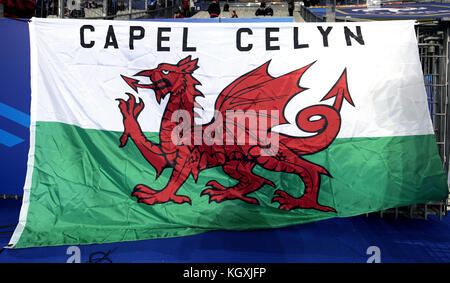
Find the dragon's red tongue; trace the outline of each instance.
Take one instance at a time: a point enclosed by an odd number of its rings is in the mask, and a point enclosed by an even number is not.
[[[153,84],[140,84],[138,80],[121,75],[121,76],[125,81],[134,91],[138,92],[138,88],[153,89],[154,89],[157,87]]]
[[[139,82],[140,81],[132,78],[131,78],[121,75],[121,76],[125,81],[133,90],[137,91],[137,87]]]

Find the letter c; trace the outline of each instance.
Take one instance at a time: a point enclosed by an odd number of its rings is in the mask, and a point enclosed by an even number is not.
[[[80,29],[80,45],[84,48],[91,48],[94,46],[95,42],[96,41],[91,41],[88,43],[85,42],[85,40],[84,33],[86,29],[88,29],[93,32],[96,29],[91,25],[83,25]]]
[[[236,46],[239,51],[249,51],[252,49],[253,45],[254,44],[249,44],[246,46],[242,46],[241,39],[241,35],[244,31],[245,32],[251,35],[253,34],[252,30],[249,28],[239,28],[236,35]]]

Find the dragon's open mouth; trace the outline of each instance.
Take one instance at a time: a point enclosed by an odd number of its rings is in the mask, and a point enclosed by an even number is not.
[[[167,89],[172,86],[171,82],[167,79],[165,78],[163,78],[155,82],[151,81],[153,83],[149,85],[149,88],[153,89],[155,92],[156,99],[158,103],[160,103],[162,98],[164,98],[170,91]]]
[[[167,79],[165,78],[163,78],[157,81],[150,85],[152,86],[151,88],[155,90],[163,90],[167,88],[172,86],[171,82]]]

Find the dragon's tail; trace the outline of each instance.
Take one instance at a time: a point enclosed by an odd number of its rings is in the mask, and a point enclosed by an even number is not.
[[[346,70],[345,68],[339,79],[326,95],[323,97],[321,101],[327,100],[335,97],[335,100],[332,106],[324,105],[313,105],[302,110],[297,114],[296,121],[297,125],[302,131],[310,133],[315,133],[315,135],[308,137],[295,137],[282,134],[279,134],[279,142],[290,148],[292,150],[299,155],[312,154],[327,148],[333,141],[339,132],[341,124],[341,119],[340,112],[344,98],[350,105],[354,106],[354,104],[348,90],[346,75]]]

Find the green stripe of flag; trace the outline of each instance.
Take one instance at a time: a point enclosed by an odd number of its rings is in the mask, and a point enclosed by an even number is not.
[[[416,203],[445,199],[447,195],[446,179],[433,135],[368,138],[348,138],[335,140],[328,149],[305,158],[326,168],[333,177],[322,176],[318,203],[336,208],[338,213],[299,209],[288,212],[278,209],[279,203],[271,203],[275,190],[282,189],[294,196],[301,196],[304,186],[299,176],[271,171],[256,167],[253,172],[274,182],[278,188],[266,186],[249,195],[258,199],[261,205],[246,204],[240,200],[231,200],[221,203],[209,202],[209,196],[199,196],[207,182],[213,179],[225,186],[233,186],[237,181],[225,175],[220,167],[202,171],[196,184],[192,175],[177,193],[191,197],[192,205],[168,203],[151,206],[137,202],[131,194],[136,184],[145,184],[157,190],[162,189],[166,184],[172,169],[166,169],[160,177],[155,180],[155,171],[143,157],[131,140],[124,148],[119,148],[120,132],[82,129],[76,126],[53,122],[38,122],[36,126],[35,155],[27,223],[16,247],[99,243],[190,235],[213,229],[226,229],[241,230],[278,227],[309,222],[338,216],[345,217]],[[146,133],[151,140],[158,142],[158,133]]]

